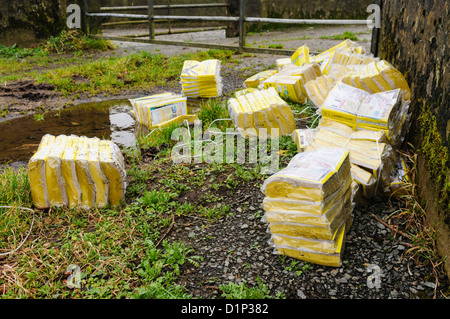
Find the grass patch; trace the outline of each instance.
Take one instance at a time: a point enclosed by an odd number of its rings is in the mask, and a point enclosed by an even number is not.
[[[179,82],[179,77],[184,61],[188,59],[203,60],[216,58],[221,60],[231,56],[231,52],[216,50],[207,50],[209,51],[173,56],[168,58],[161,54],[155,54],[148,52],[140,52],[125,56],[104,58],[90,62],[60,68],[43,73],[36,78],[38,82],[43,82],[52,84],[65,96],[76,96],[82,93],[92,96],[101,94],[108,95],[114,95],[129,90],[136,91],[145,90],[157,86],[172,87]]]
[[[354,41],[359,41],[359,39],[354,33],[349,31],[346,31],[341,34],[339,34],[331,36],[322,36],[319,38],[324,39],[340,40],[344,40],[348,39]]]

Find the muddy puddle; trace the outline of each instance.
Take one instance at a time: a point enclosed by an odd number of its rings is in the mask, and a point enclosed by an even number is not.
[[[27,162],[36,150],[43,135],[47,134],[57,135],[61,134],[103,138],[112,140],[121,147],[127,147],[135,145],[136,141],[135,131],[135,121],[129,112],[131,109],[131,105],[128,100],[110,100],[108,101],[80,104],[76,106],[56,112],[45,113],[43,120],[37,120],[32,116],[21,117],[0,123],[0,160],[1,164],[23,162]]]
[[[20,165],[26,163],[36,150],[42,137],[46,134],[59,135],[63,134],[68,135],[73,134],[79,136],[95,137],[112,140],[121,148],[135,146],[137,141],[137,134],[142,134],[144,128],[137,126],[130,112],[132,108],[128,99],[118,99],[81,104],[59,111],[46,113],[43,120],[38,120],[33,116],[27,116],[0,122],[0,164]],[[188,100],[188,112],[198,112],[200,101]]]

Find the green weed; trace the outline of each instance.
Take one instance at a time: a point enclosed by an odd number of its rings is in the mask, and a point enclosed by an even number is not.
[[[222,284],[218,287],[222,292],[222,297],[229,299],[270,299],[272,298],[270,290],[266,286],[258,276],[257,281],[257,286],[249,288],[246,281],[242,281],[239,285],[233,282],[226,284]],[[277,294],[277,298],[282,296],[279,294]]]
[[[354,33],[349,31],[346,31],[341,34],[339,34],[331,36],[322,36],[319,38],[324,39],[343,40],[349,39],[350,40],[355,41],[359,41],[359,39]]]

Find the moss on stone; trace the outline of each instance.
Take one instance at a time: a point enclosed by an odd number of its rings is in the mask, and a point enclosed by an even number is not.
[[[432,113],[430,107],[424,102],[418,119],[420,130],[420,146],[419,151],[425,159],[425,165],[430,178],[432,179],[439,190],[439,203],[442,207],[445,215],[444,219],[447,224],[450,224],[450,184],[448,180],[449,172],[449,165],[450,159],[448,150],[444,144],[440,133],[437,128],[437,123],[435,115]]]

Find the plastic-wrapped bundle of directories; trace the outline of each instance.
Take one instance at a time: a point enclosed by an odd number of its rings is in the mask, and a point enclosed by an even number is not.
[[[402,99],[404,90],[396,89],[394,90],[386,91],[373,94],[364,98],[358,110],[356,125],[356,129],[369,130],[380,130],[385,133],[391,145],[398,147],[403,141],[405,135],[405,131],[409,128],[411,114],[409,112],[410,101],[406,101]]]
[[[230,98],[227,102],[228,112],[235,126],[243,136],[272,136],[272,128],[277,130],[276,134],[287,135],[291,134],[295,127],[295,123],[292,111],[289,105],[283,100],[279,96],[273,87],[268,89],[255,90],[244,94],[240,94],[234,98]]]
[[[356,119],[361,102],[366,97],[370,95],[370,93],[344,83],[337,83],[328,94],[320,109],[322,116],[344,124],[349,126],[355,130],[356,128]]]
[[[263,81],[264,88],[274,87],[282,98],[286,98],[297,103],[304,103],[307,95],[304,86],[306,82],[316,79],[318,77],[322,76],[319,66],[315,63],[300,66],[291,63],[286,65],[278,72]]]
[[[124,160],[121,152],[117,145],[110,141],[84,137],[60,135],[56,137],[47,133],[42,139],[38,149],[28,162],[28,171],[32,196],[34,205],[39,208],[54,206],[78,207],[87,208],[96,206],[101,207],[118,204],[125,198],[126,174]]]
[[[187,107],[187,98],[179,94],[175,94],[170,92],[165,93],[142,97],[129,100],[133,108],[132,112],[137,122],[147,128],[155,128],[165,126],[175,122],[180,123],[186,119],[190,121],[196,116],[192,114],[188,114]]]
[[[262,186],[262,190],[266,196],[264,202],[265,215],[264,219],[268,224],[268,231],[271,235],[270,243],[274,248],[274,252],[314,263],[338,267],[341,263],[345,233],[351,222],[352,203],[356,185],[351,179],[349,155],[347,151],[340,149],[330,148],[297,154],[290,162],[287,167],[267,179]]]
[[[381,61],[372,62],[368,64],[352,67],[352,70],[341,78],[341,81],[347,84],[361,89],[371,93],[375,93],[399,89],[404,90],[404,100],[410,100],[411,92],[408,84],[405,78],[401,72],[394,68],[391,64],[384,60],[379,60]]]
[[[329,93],[319,110],[324,118],[334,120],[349,126],[354,130],[382,130],[386,135],[390,144],[397,148],[403,141],[406,131],[410,124],[410,119],[411,115],[409,111],[410,101],[404,100],[403,98],[405,91],[398,89],[371,94],[364,90],[342,83],[337,83]]]
[[[207,98],[214,97],[218,97],[222,95],[222,79],[220,75],[221,61],[216,59],[211,59],[200,62],[193,60],[185,60],[181,73],[181,78],[182,92],[184,96],[192,98],[202,97]]]

